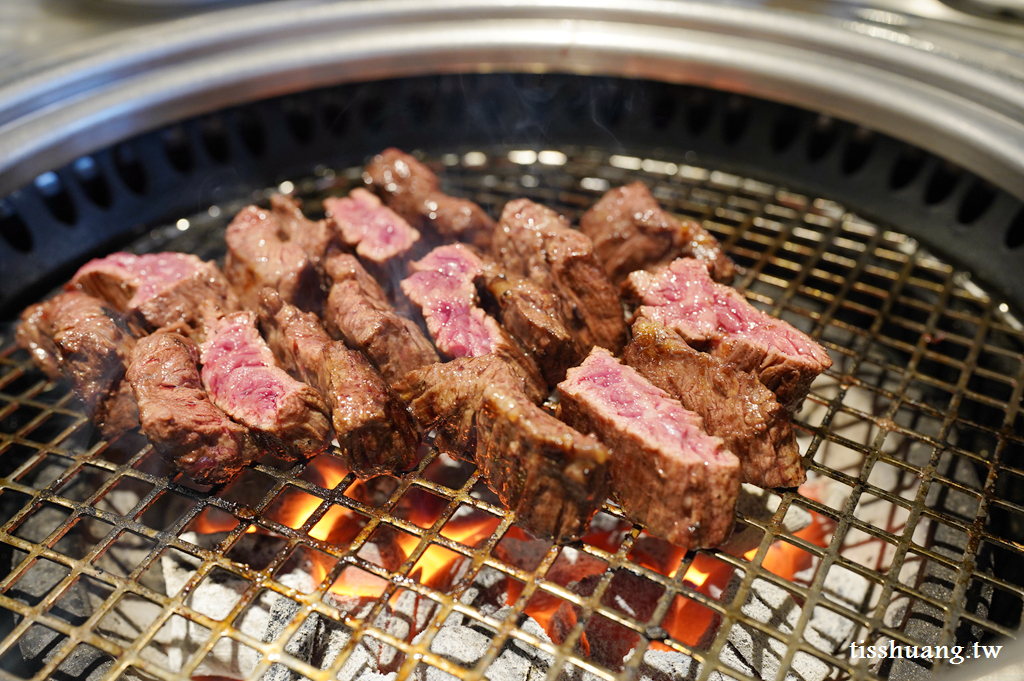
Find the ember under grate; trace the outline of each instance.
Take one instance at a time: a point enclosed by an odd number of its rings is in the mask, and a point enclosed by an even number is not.
[[[850,660],[849,642],[956,645],[1020,631],[1024,506],[1020,405],[1024,379],[1024,330],[998,300],[897,232],[866,222],[836,204],[728,174],[674,162],[566,150],[454,153],[437,158],[449,190],[497,209],[508,197],[524,195],[578,214],[608,188],[642,176],[669,209],[703,220],[747,271],[738,284],[752,301],[822,340],[837,364],[818,380],[797,422],[811,473],[802,490],[748,498],[740,505],[738,535],[722,550],[683,554],[623,520],[618,508],[608,503],[588,536],[571,547],[536,541],[517,530],[472,469],[426,449],[416,473],[360,485],[330,456],[291,467],[264,459],[229,486],[212,490],[167,477],[167,468],[137,433],[97,442],[64,383],[48,383],[12,345],[9,329],[0,340],[0,674],[23,678],[185,678],[216,675],[256,678],[471,679],[737,679],[914,678],[932,675],[938,662]],[[217,258],[224,224],[239,206],[224,205],[155,231],[135,245],[138,250],[177,249]],[[307,211],[319,208],[317,197],[358,182],[359,171],[318,168],[316,177],[279,187],[307,197]]]

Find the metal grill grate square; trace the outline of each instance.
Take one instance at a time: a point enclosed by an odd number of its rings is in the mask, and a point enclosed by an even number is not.
[[[670,210],[698,219],[720,238],[745,272],[737,285],[753,303],[822,340],[837,363],[817,381],[796,423],[811,478],[802,489],[768,493],[774,508],[766,517],[739,511],[736,523],[748,542],[743,549],[680,553],[624,520],[616,504],[606,504],[590,535],[570,547],[531,541],[484,487],[472,466],[455,464],[425,446],[417,471],[400,479],[380,478],[369,495],[333,457],[292,465],[265,458],[230,485],[212,490],[169,475],[169,470],[138,433],[97,441],[65,383],[48,382],[11,343],[10,329],[0,339],[0,672],[11,678],[190,678],[206,674],[223,650],[250,663],[250,679],[288,669],[309,679],[348,678],[355,660],[368,648],[399,678],[440,678],[429,667],[469,680],[482,679],[512,642],[544,662],[533,670],[549,679],[657,677],[650,650],[688,662],[687,679],[918,678],[932,674],[941,662],[851,659],[848,642],[948,645],[1019,633],[1024,594],[1017,566],[1024,555],[1024,442],[1020,408],[1024,379],[1024,330],[1001,302],[904,235],[861,219],[836,204],[718,171],[666,160],[613,156],[586,148],[544,153],[468,150],[436,157],[449,191],[496,209],[512,196],[528,196],[577,216],[606,189],[642,177]],[[223,227],[238,206],[220,206],[149,234],[134,246],[138,250],[175,249],[218,258]],[[315,176],[293,184],[314,211],[320,197],[358,182],[359,171],[318,168]],[[294,646],[317,620],[344,634],[333,658],[315,665]],[[453,617],[486,638],[479,657],[464,664],[439,645]],[[426,614],[417,636],[380,618],[401,598],[414,598]],[[287,614],[273,632],[247,629],[250,614],[269,601]],[[471,590],[503,580],[507,608],[480,608],[469,597]],[[559,642],[522,616],[563,613]],[[406,551],[390,560],[371,549],[380,533],[391,533]],[[568,584],[566,566],[588,561],[593,570],[586,590]],[[628,644],[611,662],[594,651],[600,633]],[[429,564],[459,564],[443,584],[423,578]],[[364,588],[357,603],[331,593],[354,582]],[[296,565],[319,565],[305,584],[288,578]],[[813,532],[790,532],[789,517],[811,516]],[[646,593],[644,608],[630,607],[622,593]],[[841,640],[823,642],[821,621],[828,621]],[[213,588],[232,595],[215,603],[204,598]],[[762,646],[757,669],[746,646]],[[836,586],[861,585],[852,595]]]

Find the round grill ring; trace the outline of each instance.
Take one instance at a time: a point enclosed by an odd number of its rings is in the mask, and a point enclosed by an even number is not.
[[[697,646],[666,639],[662,643],[703,663],[699,681],[718,670],[738,679],[749,677],[727,664],[730,627],[742,625],[767,633],[784,644],[779,667],[789,670],[802,654],[819,658],[852,678],[889,677],[893,668],[851,664],[846,651],[823,655],[802,634],[817,605],[857,625],[857,641],[889,636],[902,643],[951,643],[1018,632],[1024,593],[1015,565],[1021,556],[1023,501],[1017,498],[1021,392],[1024,385],[1024,332],[999,299],[898,231],[865,221],[831,199],[809,196],[664,153],[654,157],[563,146],[520,150],[463,147],[432,156],[450,192],[472,198],[493,210],[513,196],[527,196],[577,216],[608,187],[642,177],[668,209],[700,219],[747,271],[737,283],[750,300],[822,340],[838,362],[816,385],[797,423],[813,474],[849,490],[840,501],[786,492],[771,519],[739,518],[762,537],[751,559],[714,552],[698,552],[743,572],[731,603],[708,596],[683,579],[696,556],[686,556],[672,577],[639,564],[630,556],[642,534],[634,527],[610,550],[584,542],[574,547],[609,564],[592,596],[583,598],[544,579],[560,555],[558,546],[548,549],[534,572],[510,565],[494,552],[513,522],[480,493],[475,472],[452,489],[431,479],[433,453],[376,508],[345,495],[351,476],[331,490],[310,481],[302,464],[288,470],[265,460],[246,474],[264,483],[253,501],[171,480],[143,440],[127,436],[112,443],[96,442],[64,384],[48,383],[4,337],[0,366],[1,545],[12,560],[0,566],[0,605],[7,620],[0,634],[0,667],[29,676],[47,677],[82,643],[103,651],[103,678],[116,678],[130,666],[158,678],[187,678],[223,634],[267,655],[259,670],[276,660],[314,680],[340,670],[350,645],[325,673],[282,651],[314,611],[334,620],[340,615],[319,598],[347,565],[387,579],[387,594],[368,616],[347,622],[358,637],[381,640],[406,654],[399,676],[427,663],[468,679],[481,678],[509,636],[607,678],[629,678],[643,660],[636,655],[618,675],[593,664],[573,648],[584,631],[580,625],[557,647],[517,627],[514,614],[496,621],[457,601],[475,571],[496,568],[523,583],[516,614],[540,591],[582,606],[581,620],[599,616],[657,642],[667,633],[659,626],[677,594],[715,612],[721,621],[712,642]],[[404,588],[439,602],[438,624],[452,611],[470,615],[499,632],[483,661],[468,671],[429,650],[430,636],[414,645],[372,625],[385,599]],[[182,249],[208,257],[220,256],[222,228],[240,203],[209,204],[134,241],[136,250]],[[253,640],[231,626],[265,588],[303,605],[276,641]],[[144,656],[147,644],[176,615],[207,629],[210,634],[180,670],[162,669]],[[805,604],[791,632],[759,622],[741,609],[756,579],[771,580]],[[470,558],[468,577],[451,594],[419,584],[412,576],[415,564],[431,542]],[[300,544],[340,559],[316,592],[303,595],[273,577]],[[653,614],[642,622],[601,599],[621,572],[638,576],[664,589]],[[358,556],[360,545],[384,524],[419,538],[412,553],[395,574]],[[209,617],[188,593],[215,573],[235,575],[249,585],[226,618]],[[462,505],[495,515],[499,525],[483,543],[472,548],[445,537],[443,527]],[[158,613],[134,641],[113,641],[97,626],[110,613],[141,599]],[[171,548],[198,559],[198,570],[180,594],[159,593],[147,579]],[[333,545],[310,537],[310,532],[334,504],[368,518],[352,545]],[[773,576],[762,564],[771,546],[779,541],[811,555],[817,568],[809,578],[789,582]],[[208,506],[240,521],[217,549],[203,549],[179,537]],[[358,183],[359,170],[320,166],[314,176],[289,181],[315,213],[319,196]],[[786,532],[781,521],[797,506],[836,523],[826,548]],[[270,565],[252,567],[231,550],[245,539],[252,523],[284,542]],[[860,575],[872,584],[871,596],[854,608],[822,594],[830,570]],[[297,530],[274,520],[274,503],[287,490],[316,498],[318,508]],[[445,508],[433,526],[422,528],[401,516],[402,498],[413,492],[434,494]],[[106,599],[85,619],[67,616],[61,598],[87,579],[105,589]],[[24,639],[41,625],[64,636],[34,666],[10,668],[25,653]],[[119,573],[102,559],[126,540],[142,544],[145,558]],[[89,519],[107,524],[85,551],[73,553],[61,541]],[[30,594],[23,586],[38,565],[64,565],[45,593]],[[879,563],[854,562],[845,555],[855,541],[878,542]],[[891,508],[895,526],[878,526],[863,520],[871,504]],[[131,509],[112,506],[118,490],[131,487],[140,492]],[[917,561],[921,569],[908,584],[904,568]],[[174,150],[174,135],[153,137]],[[186,124],[185,139],[207,122]],[[186,144],[173,157],[186,166]],[[622,516],[613,505],[604,513]]]

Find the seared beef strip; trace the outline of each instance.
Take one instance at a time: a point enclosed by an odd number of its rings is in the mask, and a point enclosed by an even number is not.
[[[558,386],[562,418],[577,430],[596,433],[610,450],[609,470],[612,488],[628,517],[644,524],[651,533],[685,549],[717,546],[729,536],[733,524],[734,508],[740,485],[739,460],[725,447],[721,438],[709,436],[703,431],[700,417],[684,409],[679,402],[649,382],[631,368],[623,365],[606,350],[596,347],[581,366],[569,370],[567,379]]]
[[[47,301],[28,307],[22,314],[16,333],[17,344],[31,353],[35,363],[51,377],[63,376],[69,380],[76,395],[103,437],[109,438],[138,426],[138,411],[134,396],[124,377],[135,341],[120,315],[99,299],[79,291],[62,293]]]
[[[752,374],[732,367],[716,356],[693,350],[673,331],[654,321],[641,318],[633,325],[632,337],[623,354],[624,361],[661,389],[680,401],[683,407],[701,416],[708,434],[723,438],[726,447],[738,456],[742,464],[741,481],[768,488],[799,486],[806,478],[788,413],[777,401],[775,395]]]
[[[380,287],[352,255],[338,254],[328,259],[326,270],[334,282],[325,309],[325,320],[328,332],[334,339],[343,339],[349,347],[362,351],[382,374],[388,383],[392,385],[410,371],[439,361],[436,351],[415,323],[396,314],[388,302]]]
[[[493,262],[484,262],[479,277],[481,284],[500,310],[500,320],[502,325],[520,344],[534,361],[546,380],[549,390],[564,378],[566,370],[580,362],[583,355],[564,317],[558,297],[529,280],[509,273],[501,266]]]
[[[205,304],[213,305],[229,312],[235,306],[225,277],[213,262],[205,262],[193,255],[178,253],[135,254],[120,252],[88,262],[80,268],[66,288],[70,290],[78,288],[105,301],[126,316],[127,323],[139,336],[173,324],[182,323],[194,331],[200,327],[199,309]]]
[[[260,456],[260,451],[249,429],[231,420],[226,413],[211,402],[202,386],[198,367],[199,349],[191,339],[173,332],[159,332],[139,340],[132,354],[127,376],[138,403],[141,426],[156,450],[178,469],[193,480],[202,484],[215,484],[227,482],[234,478],[246,464]]]
[[[384,201],[393,210],[431,241],[463,241],[485,250],[490,247],[494,222],[481,207],[471,201],[450,196],[440,191],[438,178],[432,171],[413,157],[395,148],[389,148],[374,158],[364,172],[363,179]]]
[[[263,436],[267,443],[287,458],[308,457],[325,450],[330,440],[331,429],[327,406],[321,394],[313,388],[292,378],[276,365],[271,350],[260,336],[255,324],[256,312],[244,311],[230,314],[220,319],[206,318],[206,340],[201,347],[202,363],[201,379],[212,401],[235,420]]]
[[[816,376],[832,365],[832,360],[818,343],[786,322],[770,316],[754,307],[735,289],[713,282],[703,264],[685,257],[654,273],[639,271],[630,274],[628,282],[632,292],[642,303],[637,314],[660,323],[678,332],[686,342],[698,349],[706,349],[738,369],[754,373],[762,383],[775,392],[780,403],[792,412],[798,409]]]
[[[297,377],[319,390],[326,400],[331,414],[333,427],[344,459],[348,468],[362,478],[409,470],[416,462],[415,454],[420,438],[410,414],[405,406],[379,373],[360,352],[347,349],[341,341],[332,341],[315,316],[283,302],[276,291],[265,289],[260,296],[260,321],[269,345],[284,367]]]
[[[249,206],[238,213],[227,229],[225,237],[228,248],[224,269],[226,277],[237,294],[243,308],[255,309],[258,304],[258,293],[268,286],[278,291],[286,301],[304,310],[319,310],[322,296],[319,275],[306,251],[298,240],[287,240],[288,235],[279,213],[265,210],[256,206]]]
[[[364,189],[358,187],[345,198],[333,197],[324,200],[324,209],[346,245],[354,247],[357,254],[364,259],[379,264],[408,253],[420,238],[419,232],[412,228],[407,221],[389,208],[383,205],[378,197]]]
[[[571,228],[566,220],[550,209],[527,199],[517,199],[506,204],[494,236],[492,251],[495,260],[504,264],[509,271],[529,279],[560,297],[565,318],[571,325],[583,352],[587,352],[596,345],[618,353],[627,340],[627,330],[619,297],[593,250],[593,245],[587,236]]]
[[[429,331],[438,349],[450,358],[469,357],[494,354],[508,362],[515,373],[525,381],[526,391],[535,402],[539,403],[547,397],[548,392],[545,381],[534,363],[497,322],[476,305],[476,290],[473,281],[482,273],[483,261],[462,243],[437,247],[422,259],[411,264],[412,274],[401,282],[401,289],[413,303],[421,308]]]
[[[350,281],[356,284],[359,291],[367,300],[370,305],[376,309],[383,311],[389,311],[394,309],[379,282],[370,274],[366,270],[358,258],[351,254],[340,252],[333,252],[325,261],[325,272],[331,285]]]
[[[577,432],[533,404],[524,392],[522,382],[504,361],[491,354],[434,365],[409,373],[399,391],[424,429],[434,428],[438,431],[437,445],[449,454],[472,461],[481,469],[485,482],[508,508],[516,513],[517,520],[533,533],[562,541],[577,538],[606,497],[606,448],[593,437]]]
[[[302,248],[312,265],[319,268],[331,250],[340,246],[342,242],[333,224],[328,220],[311,221],[303,213],[299,200],[280,194],[273,194],[270,200],[272,214],[279,222],[281,239],[292,242]]]
[[[595,252],[614,284],[619,285],[635,270],[650,269],[665,265],[679,257],[692,257],[704,263],[716,281],[728,283],[734,276],[735,266],[713,235],[692,219],[680,220],[660,206],[643,183],[637,182],[610,190],[589,210],[580,218],[580,230],[593,240]]]

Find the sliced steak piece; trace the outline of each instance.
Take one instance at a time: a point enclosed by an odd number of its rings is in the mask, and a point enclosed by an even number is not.
[[[328,220],[311,221],[306,217],[298,200],[281,194],[273,194],[270,199],[272,215],[279,221],[281,238],[297,245],[303,250],[314,267],[321,267],[323,262],[333,248],[339,247],[342,243],[333,224]]]
[[[206,318],[206,340],[201,347],[202,368],[201,379],[212,401],[235,420],[262,435],[266,442],[286,458],[309,457],[325,450],[330,440],[331,429],[327,406],[322,395],[315,389],[294,379],[275,365],[273,354],[260,335],[255,324],[256,312],[244,311],[230,314],[220,319]]]
[[[326,327],[332,338],[344,340],[349,347],[363,352],[392,386],[408,372],[438,362],[439,358],[433,346],[415,323],[395,313],[377,282],[368,274],[355,257],[348,254],[335,254],[328,259],[326,268],[329,275],[334,282],[325,309]]]
[[[80,268],[66,288],[70,290],[78,288],[109,303],[113,308],[125,315],[129,325],[139,336],[162,327],[182,323],[193,329],[201,327],[199,309],[205,304],[211,304],[227,312],[234,308],[235,302],[231,298],[227,280],[213,261],[205,262],[193,255],[178,253],[161,253],[138,255],[120,252],[88,262]]]
[[[517,199],[506,204],[494,236],[492,251],[495,259],[504,264],[509,271],[524,277],[559,296],[565,319],[571,324],[583,353],[597,345],[618,353],[627,340],[627,330],[619,296],[594,253],[593,245],[587,236],[571,228],[566,220],[550,209],[527,199]]]
[[[359,291],[376,310],[387,311],[394,310],[386,294],[376,279],[370,275],[356,257],[348,253],[334,252],[325,261],[325,272],[331,284],[337,284],[349,281],[356,283]]]
[[[100,299],[79,291],[60,293],[50,300],[31,306],[24,311],[16,331],[17,344],[30,352],[36,364],[52,377],[62,376],[68,379],[74,392],[103,437],[107,439],[138,426],[138,411],[134,396],[124,377],[135,341],[120,315]]]
[[[379,198],[365,189],[356,188],[345,198],[332,197],[324,200],[324,207],[330,219],[346,244],[355,248],[355,252],[361,257],[378,264],[403,256],[411,250],[421,236],[405,219],[381,203]]]
[[[369,478],[388,473],[405,472],[415,465],[415,456],[420,438],[413,419],[405,406],[379,373],[360,352],[347,349],[341,341],[332,341],[315,316],[283,302],[277,292],[266,288],[261,294],[260,321],[269,345],[284,367],[297,377],[318,389],[325,398],[331,414],[333,427],[346,465],[361,478]]]
[[[480,206],[471,201],[450,196],[440,191],[439,179],[431,170],[413,157],[395,148],[389,148],[374,158],[364,172],[363,179],[384,201],[393,210],[427,238],[446,242],[456,240],[466,242],[485,250],[490,247],[494,222]]]
[[[629,517],[645,525],[651,533],[685,549],[717,546],[731,534],[735,504],[740,486],[739,461],[724,445],[721,438],[709,436],[703,431],[701,419],[629,367],[623,365],[606,350],[596,347],[581,366],[569,370],[567,379],[558,386],[562,418],[580,432],[594,432],[611,450],[609,469],[612,489]]]
[[[284,300],[302,309],[315,311],[319,309],[322,296],[319,276],[313,263],[299,242],[286,240],[288,236],[279,214],[254,206],[249,206],[238,213],[226,230],[225,238],[228,249],[224,267],[225,274],[244,308],[253,309],[258,305],[258,293],[268,286],[278,291]]]
[[[249,429],[231,420],[227,414],[210,401],[202,385],[198,367],[199,349],[190,338],[171,332],[159,332],[141,339],[132,353],[127,377],[138,403],[142,429],[158,452],[189,478],[202,484],[215,484],[227,482],[234,478],[246,464],[261,456],[259,448]]]
[[[779,404],[774,394],[751,373],[738,370],[714,355],[697,351],[690,347],[673,331],[654,321],[640,317],[632,327],[632,339],[624,351],[623,360],[655,385],[680,401],[683,407],[701,416],[707,433],[723,438],[725,446],[738,456],[742,464],[741,481],[768,488],[799,486],[807,478],[786,409]]]
[[[423,427],[438,429],[438,445],[452,455],[472,461],[481,469],[485,482],[525,527],[535,534],[552,537],[560,541],[578,538],[607,495],[606,448],[594,437],[577,432],[533,404],[524,392],[521,381],[504,361],[491,354],[438,364],[410,373],[399,391]]]
[[[411,264],[412,274],[400,283],[402,290],[413,303],[421,308],[428,329],[438,349],[450,358],[471,357],[494,354],[508,362],[515,373],[524,380],[527,392],[536,403],[542,402],[548,395],[546,384],[535,364],[495,320],[478,307],[474,281],[482,272],[484,262],[462,243],[437,247],[422,259]]]
[[[715,280],[728,283],[734,276],[735,266],[713,235],[692,219],[680,220],[660,206],[643,183],[637,182],[610,190],[589,210],[580,218],[580,230],[593,240],[595,252],[614,284],[620,285],[631,272],[665,265],[679,257],[692,257],[704,263]]]
[[[518,343],[528,352],[545,378],[549,389],[564,379],[566,370],[580,362],[583,356],[564,316],[558,297],[529,280],[509,273],[501,266],[493,262],[485,262],[479,277],[480,282],[499,309],[501,324]]]
[[[703,264],[685,257],[654,273],[636,271],[629,276],[628,287],[642,304],[637,314],[660,323],[678,332],[686,342],[698,349],[705,349],[740,370],[755,373],[762,383],[775,392],[780,403],[792,412],[798,409],[816,376],[833,364],[829,356],[818,343],[789,324],[756,309],[736,289],[713,282]]]

